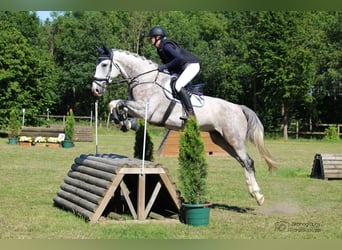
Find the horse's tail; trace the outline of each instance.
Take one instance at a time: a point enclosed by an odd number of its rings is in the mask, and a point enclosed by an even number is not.
[[[265,160],[268,166],[269,171],[271,171],[275,169],[277,164],[272,158],[271,154],[269,152],[266,148],[264,142],[264,128],[260,120],[256,114],[256,113],[246,106],[242,105],[241,106],[242,110],[245,115],[247,119],[248,124],[247,131],[247,138],[255,145],[258,150],[260,154]]]

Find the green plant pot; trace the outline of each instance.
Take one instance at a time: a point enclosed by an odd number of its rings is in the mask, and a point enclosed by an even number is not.
[[[9,138],[9,139],[8,143],[12,145],[14,145],[18,143],[17,138]]]
[[[69,148],[73,147],[73,142],[70,140],[64,140],[63,143],[63,148]]]
[[[182,203],[183,213],[184,219],[186,224],[197,227],[198,226],[208,226],[209,222],[210,212],[210,208],[211,204],[188,204],[184,203],[183,205]]]

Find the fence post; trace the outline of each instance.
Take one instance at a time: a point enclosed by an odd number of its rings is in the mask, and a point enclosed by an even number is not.
[[[90,118],[90,127],[92,127],[93,113],[92,109],[91,111]]]

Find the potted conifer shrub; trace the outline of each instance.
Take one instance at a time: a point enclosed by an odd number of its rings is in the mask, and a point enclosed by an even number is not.
[[[21,129],[21,125],[20,121],[19,116],[15,109],[12,109],[10,112],[9,122],[8,126],[9,128],[9,132],[8,136],[9,140],[9,144],[17,144],[18,142],[18,137],[20,133]]]
[[[66,148],[71,148],[74,144],[73,145],[74,133],[75,120],[74,115],[72,110],[71,108],[67,114],[65,126],[65,138],[63,142],[63,147]]]
[[[205,146],[200,134],[199,126],[195,118],[189,118],[186,123],[183,134],[180,137],[179,155],[178,159],[179,163],[179,175],[181,195],[185,202],[182,205],[181,217],[184,223],[194,226],[206,226],[209,224],[210,206],[211,204],[207,202],[206,197],[207,188],[206,183],[208,165],[207,164],[205,154]]]

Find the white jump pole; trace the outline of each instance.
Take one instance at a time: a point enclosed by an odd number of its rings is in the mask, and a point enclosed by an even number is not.
[[[23,108],[22,111],[22,126],[24,126],[24,125],[25,121],[24,123],[25,119],[25,108]]]
[[[98,100],[96,100],[95,105],[95,133],[96,149],[96,155],[98,155]]]
[[[142,163],[141,174],[144,174],[145,160],[146,141],[147,122],[147,116],[149,108],[149,98],[148,98],[145,106],[145,110],[144,125],[144,129],[143,146],[143,152]]]

